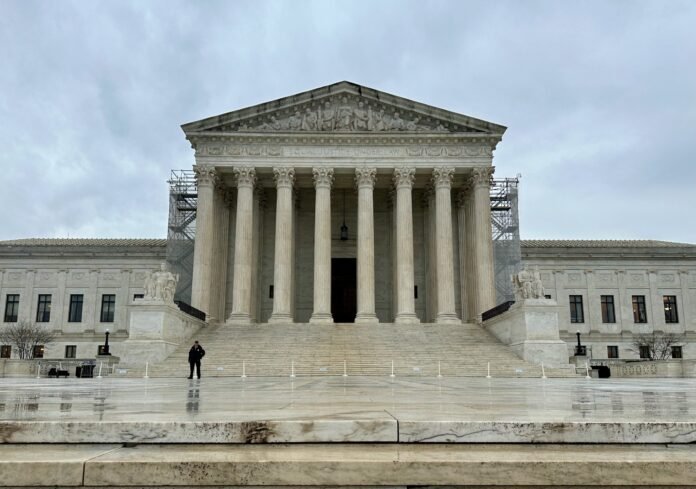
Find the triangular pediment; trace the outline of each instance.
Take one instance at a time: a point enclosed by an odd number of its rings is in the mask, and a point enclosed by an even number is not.
[[[500,125],[441,109],[345,81],[284,98],[182,125],[182,129],[188,136],[197,133],[343,133],[348,132],[371,133],[472,133],[502,135],[507,128]]]

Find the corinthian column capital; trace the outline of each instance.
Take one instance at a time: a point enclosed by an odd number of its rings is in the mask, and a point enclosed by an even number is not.
[[[491,180],[495,170],[495,167],[491,166],[492,167],[475,167],[472,171],[470,182],[473,187],[481,186],[490,186]]]
[[[277,188],[286,187],[292,187],[295,179],[295,175],[294,168],[290,167],[274,167],[273,170],[275,183]]]
[[[198,186],[214,186],[218,183],[219,179],[218,173],[213,165],[201,164],[193,166],[193,170],[195,175],[196,181]]]
[[[444,188],[442,187],[450,188],[452,182],[454,171],[454,167],[448,166],[441,166],[433,169],[432,178],[432,183],[435,188]]]
[[[246,187],[253,188],[256,181],[256,175],[254,167],[248,166],[238,166],[240,167],[235,167],[233,171],[237,178],[237,188]]]
[[[415,168],[411,167],[398,167],[394,169],[393,181],[396,188],[405,187],[412,188],[415,178]]]
[[[355,177],[356,185],[358,188],[363,187],[368,187],[373,188],[376,180],[376,168],[372,167],[362,167],[360,168],[356,168],[355,172],[356,176]]]
[[[333,168],[319,167],[313,167],[313,177],[315,188],[331,188],[334,178],[334,172]]]

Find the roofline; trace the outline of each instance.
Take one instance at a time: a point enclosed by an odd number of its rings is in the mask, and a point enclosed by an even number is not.
[[[205,131],[211,128],[246,118],[264,115],[287,105],[294,105],[335,94],[344,93],[351,93],[385,103],[404,106],[428,116],[436,117],[490,132],[502,136],[508,127],[436,107],[384,92],[347,81],[342,81],[266,102],[231,111],[218,115],[182,124],[181,129],[187,136],[191,133]]]

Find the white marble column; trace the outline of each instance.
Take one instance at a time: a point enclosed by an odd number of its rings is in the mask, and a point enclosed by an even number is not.
[[[474,249],[475,233],[474,235],[473,189],[469,181],[465,186],[465,198],[464,219],[466,224],[465,237],[465,252],[464,264],[465,276],[465,286],[467,291],[466,316],[461,319],[471,322],[476,322],[477,311],[476,300],[476,289],[477,285],[475,273],[475,260]]]
[[[435,319],[437,323],[459,323],[455,308],[454,272],[453,251],[451,185],[454,172],[454,167],[443,166],[433,169],[433,185],[435,189],[435,200],[436,254],[437,284],[437,313]]]
[[[374,263],[374,218],[373,193],[376,177],[376,169],[369,167],[356,168],[356,184],[358,188],[358,228],[357,251],[357,308],[356,323],[377,323],[378,321],[375,311],[375,286]]]
[[[474,268],[475,282],[475,308],[473,312],[478,318],[484,312],[496,306],[496,295],[494,277],[494,264],[491,223],[490,198],[490,180],[495,167],[482,167],[473,169],[471,178],[473,197],[473,220],[472,224]]]
[[[468,188],[465,186],[460,189],[456,196],[457,212],[458,240],[459,272],[461,315],[462,321],[467,321],[469,316],[468,292],[469,288],[468,283],[468,276],[470,272],[467,263],[467,252],[466,248],[467,238],[467,219],[466,213]]]
[[[220,181],[216,187],[215,203],[215,218],[213,266],[211,289],[211,300],[215,304],[211,308],[211,317],[208,321],[224,321],[225,315],[225,297],[227,269],[227,249],[229,229],[229,210],[226,198],[228,190],[224,183]]]
[[[257,182],[254,195],[254,210],[252,240],[253,244],[252,269],[259,272],[252,274],[251,289],[251,307],[250,312],[252,321],[256,322],[260,321],[259,299],[261,294],[259,290],[259,278],[260,272],[259,265],[262,251],[263,235],[263,215],[266,201],[264,189]]]
[[[277,167],[273,169],[277,192],[276,207],[274,276],[274,289],[273,312],[269,320],[270,323],[293,323],[292,273],[293,259],[293,226],[294,216],[293,187],[295,175],[293,167]]]
[[[435,201],[434,197],[435,193],[433,187],[429,184],[424,190],[422,202],[424,210],[424,232],[426,236],[425,243],[426,287],[426,316],[428,322],[435,322],[437,307],[437,283],[436,252]]]
[[[400,323],[418,323],[419,320],[415,312],[414,285],[415,285],[414,268],[413,223],[412,200],[412,191],[415,175],[415,169],[411,167],[403,167],[394,169],[394,183],[396,190],[396,238],[395,242],[396,250],[396,274],[397,304],[395,322]]]
[[[333,323],[331,312],[331,190],[334,172],[332,168],[317,167],[313,169],[313,173],[315,189],[315,218],[314,241],[314,270],[313,293],[313,313],[310,319],[311,323]]]
[[[191,306],[211,315],[211,299],[212,267],[214,248],[213,232],[214,234],[215,186],[218,178],[215,168],[210,165],[195,165],[194,170],[197,182],[196,234],[194,248],[194,261],[192,279]]]
[[[251,319],[251,290],[253,266],[253,204],[254,186],[256,179],[256,173],[253,167],[244,166],[233,168],[237,178],[237,210],[235,228],[235,242],[232,311],[227,321],[233,323],[249,323]]]

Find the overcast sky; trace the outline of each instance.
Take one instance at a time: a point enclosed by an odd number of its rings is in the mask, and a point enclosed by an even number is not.
[[[507,126],[508,130],[495,155],[496,177],[521,175],[521,219],[522,238],[655,239],[696,243],[696,1],[513,1],[509,2],[433,1],[256,1],[242,2],[110,1],[91,2],[0,0],[0,239],[36,237],[165,237],[167,214],[167,179],[171,168],[191,168],[194,156],[180,129],[180,124],[344,80]]]

